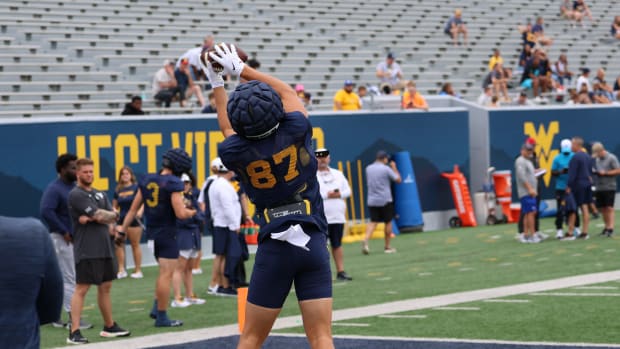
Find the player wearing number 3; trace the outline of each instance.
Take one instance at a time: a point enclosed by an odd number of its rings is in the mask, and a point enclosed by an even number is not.
[[[238,348],[260,348],[268,335],[294,282],[305,330],[311,348],[334,348],[331,330],[332,306],[332,285],[329,255],[326,239],[327,225],[316,175],[317,163],[311,144],[312,128],[303,105],[292,88],[277,78],[264,74],[244,65],[232,45],[220,44],[208,55],[225,69],[222,73],[239,76],[249,82],[238,85],[228,100],[221,76],[214,72],[210,63],[204,68],[214,89],[219,126],[226,139],[219,145],[218,152],[225,166],[237,173],[249,198],[256,205],[257,223],[261,226],[257,253],[249,288],[245,324]]]
[[[176,219],[187,219],[192,217],[196,214],[196,210],[186,208],[183,198],[184,184],[180,178],[182,174],[190,171],[192,167],[192,160],[186,152],[179,148],[169,149],[163,156],[162,163],[163,169],[157,174],[148,174],[140,181],[139,188],[129,210],[126,215],[122,225],[118,230],[124,232],[133,220],[140,206],[144,204],[144,214],[147,223],[146,230],[150,240],[154,240],[154,253],[159,265],[159,273],[156,283],[155,293],[156,297],[150,316],[155,319],[155,327],[174,327],[183,325],[181,321],[169,319],[166,312],[170,294],[170,287],[173,273],[176,267],[179,251],[176,239]]]

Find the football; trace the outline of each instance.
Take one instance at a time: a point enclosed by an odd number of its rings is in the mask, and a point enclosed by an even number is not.
[[[205,59],[210,62],[215,72],[221,72],[224,68],[207,53],[212,52],[216,52],[214,48],[212,47],[208,49],[203,47],[200,58],[202,62],[206,67],[207,63]],[[248,58],[247,54],[239,47],[235,45],[236,50],[239,57],[243,62],[246,62]],[[227,43],[221,43],[230,48],[231,44]]]

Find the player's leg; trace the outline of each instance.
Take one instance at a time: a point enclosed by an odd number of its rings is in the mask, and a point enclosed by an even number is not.
[[[141,268],[142,254],[140,244],[140,242],[143,230],[140,226],[137,227],[127,227],[127,235],[131,246],[135,269],[131,277],[141,276]]]
[[[123,242],[119,244],[114,244],[115,248],[115,254],[117,259],[118,265],[118,269],[117,278],[120,279],[125,278],[127,275],[125,268],[125,243]]]
[[[246,306],[245,323],[243,332],[240,337],[237,349],[258,349],[266,339],[276,319],[280,312],[281,308],[270,308],[258,306],[248,302]]]
[[[325,349],[334,348],[331,329],[332,307],[332,298],[325,298],[323,299],[315,299],[299,302],[305,331],[309,342],[312,349]]]
[[[173,273],[172,280],[173,291],[174,295],[173,306],[182,306],[183,298],[181,292],[181,285],[184,279],[184,274],[188,261],[183,254],[187,251],[180,251],[179,257],[177,261],[177,264]]]

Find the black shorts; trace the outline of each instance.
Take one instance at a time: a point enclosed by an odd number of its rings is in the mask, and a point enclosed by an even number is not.
[[[585,186],[579,186],[575,188],[571,188],[573,194],[576,202],[576,205],[579,206],[588,204],[592,203],[592,193],[591,186],[587,185]]]
[[[139,227],[141,226],[137,218],[133,218],[135,219],[130,223],[129,227]],[[122,225],[123,222],[125,217],[120,217],[117,223],[118,225]]]
[[[600,191],[597,190],[595,193],[596,202],[596,206],[600,208],[601,207],[614,207],[615,199],[616,192],[614,190],[610,190]]]
[[[375,207],[369,206],[369,210],[370,214],[371,222],[381,222],[386,223],[391,222],[394,217],[394,204],[391,202],[381,207]]]
[[[328,234],[331,248],[337,248],[341,246],[342,245],[342,241],[344,228],[344,224],[340,223],[341,224],[328,224]]]
[[[113,258],[101,258],[97,259],[84,259],[76,263],[75,272],[76,280],[76,284],[100,285],[105,282],[111,281],[115,279],[117,274],[117,264],[115,263]]]

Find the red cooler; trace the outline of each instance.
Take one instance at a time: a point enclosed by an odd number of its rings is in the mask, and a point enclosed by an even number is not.
[[[501,197],[512,197],[511,178],[511,170],[503,170],[501,171],[495,171],[492,175],[495,189],[496,197],[500,198]]]

